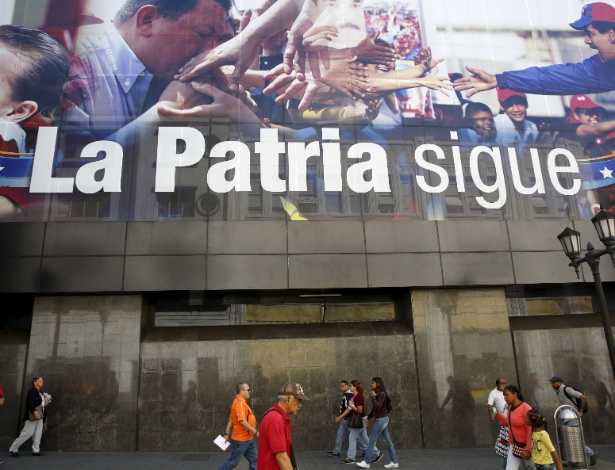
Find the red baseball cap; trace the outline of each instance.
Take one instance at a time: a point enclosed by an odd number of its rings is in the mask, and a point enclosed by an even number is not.
[[[570,101],[570,108],[572,113],[575,113],[578,108],[587,109],[593,109],[598,108],[605,109],[599,105],[595,102],[589,97],[585,95],[574,95]]]
[[[513,90],[507,89],[503,89],[497,88],[497,94],[499,102],[504,105],[506,101],[513,97],[519,97],[525,100],[526,107],[527,105],[527,98],[525,93],[519,92]]]
[[[583,30],[592,23],[597,21],[615,23],[615,8],[609,4],[604,2],[596,2],[583,6],[582,11],[581,18],[570,24],[571,27],[577,30]]]

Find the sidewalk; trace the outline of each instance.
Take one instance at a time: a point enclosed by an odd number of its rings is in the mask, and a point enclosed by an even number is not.
[[[216,470],[229,454],[221,452],[209,453],[155,453],[147,452],[119,453],[73,453],[49,452],[45,457],[32,457],[30,450],[24,445],[19,458],[12,457],[7,453],[0,454],[0,458],[6,462],[0,468],[4,470],[12,469],[69,470],[192,470]],[[439,470],[500,470],[499,460],[491,448],[481,448],[477,449],[440,449],[398,450],[399,468]],[[357,469],[359,467],[348,465],[341,465],[341,458],[331,458],[324,452],[297,452],[297,460],[301,470]],[[591,446],[599,452],[600,457],[597,465],[590,468],[597,470],[615,470],[615,446]],[[384,464],[389,462],[385,452],[385,457],[377,464],[372,464],[371,469],[382,469]],[[241,470],[249,469],[245,460],[236,469]]]

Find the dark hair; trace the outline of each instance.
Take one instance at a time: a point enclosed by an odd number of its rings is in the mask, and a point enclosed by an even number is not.
[[[34,376],[36,377],[33,377],[31,382],[34,387],[35,382],[42,378],[43,377],[38,376]]]
[[[242,386],[247,383],[241,382],[236,385],[236,392],[237,394],[241,392],[243,388]]]
[[[40,30],[13,25],[1,25],[0,30],[0,47],[8,50],[16,55],[19,59],[12,98],[16,101],[32,100],[38,104],[39,112],[57,106],[68,78],[70,65],[68,53],[62,45],[48,34]]]
[[[508,385],[503,389],[509,391],[510,393],[517,394],[519,400],[524,401],[519,389],[516,385]]]
[[[356,388],[358,393],[363,393],[364,390],[362,384],[359,380],[355,379],[351,381],[352,386]]]
[[[611,30],[615,30],[615,23],[611,22],[600,21],[596,21],[591,23],[591,26],[599,32],[599,33],[604,34]]]
[[[489,107],[483,103],[479,102],[471,102],[466,105],[464,116],[466,118],[470,118],[476,114],[480,112],[489,112],[493,117],[493,113]]]
[[[536,427],[544,427],[545,430],[547,430],[547,421],[545,417],[541,413],[538,409],[533,408],[526,414],[529,418],[530,424],[533,428]]]
[[[345,385],[349,385],[349,382],[346,380],[341,380],[341,381],[340,383]]]
[[[165,19],[176,20],[180,17],[195,10],[201,0],[127,0],[116,14],[114,21],[119,24],[126,22],[136,14],[138,10],[144,6],[149,5],[155,6]],[[231,0],[214,0],[227,11],[231,9],[232,4]]]
[[[385,395],[386,403],[386,407],[388,412],[392,411],[392,404],[391,400],[386,391],[385,385],[383,379],[379,377],[375,377],[371,380],[377,384],[376,392],[379,393],[384,393]]]

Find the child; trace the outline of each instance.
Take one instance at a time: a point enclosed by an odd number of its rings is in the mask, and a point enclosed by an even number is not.
[[[538,410],[533,407],[526,415],[526,424],[532,427],[532,460],[538,470],[563,470],[561,462],[546,430],[547,424],[546,420]]]
[[[37,195],[30,195],[28,189],[33,161],[33,149],[35,145],[38,127],[50,125],[50,120],[42,116],[50,113],[58,104],[69,73],[69,57],[67,51],[54,39],[44,31],[13,25],[0,25],[0,218],[11,215],[13,211],[18,212],[25,206],[31,205]]]

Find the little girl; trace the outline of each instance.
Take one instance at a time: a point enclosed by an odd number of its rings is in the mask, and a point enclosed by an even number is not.
[[[547,425],[547,421],[537,409],[534,408],[526,413],[526,424],[532,427],[532,460],[535,465],[537,470],[563,470],[561,462],[548,434],[546,430]]]

